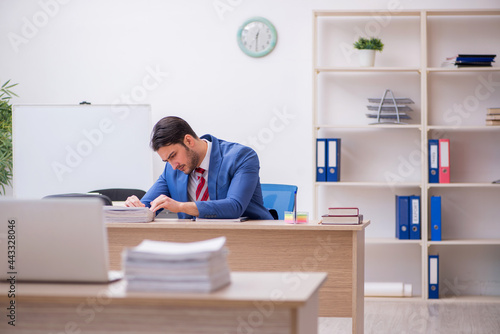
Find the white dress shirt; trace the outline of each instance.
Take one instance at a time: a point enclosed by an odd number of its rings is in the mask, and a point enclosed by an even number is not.
[[[189,175],[188,186],[188,194],[189,200],[193,202],[196,201],[196,190],[199,182],[196,173],[194,169]],[[208,175],[210,162],[210,158],[212,146],[212,142],[203,139],[207,144],[207,151],[205,156],[199,167],[204,169],[203,177],[204,177],[206,181],[208,187]],[[210,198],[206,199],[210,201]]]

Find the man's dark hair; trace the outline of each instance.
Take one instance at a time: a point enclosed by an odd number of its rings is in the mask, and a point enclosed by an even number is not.
[[[155,152],[162,147],[174,144],[181,144],[185,146],[184,141],[185,135],[188,134],[192,136],[196,139],[198,139],[198,137],[187,122],[181,118],[173,116],[169,116],[163,118],[156,123],[153,129],[151,136],[151,141],[150,143],[151,147]]]

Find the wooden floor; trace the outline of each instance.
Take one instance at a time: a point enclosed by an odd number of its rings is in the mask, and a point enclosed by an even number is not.
[[[426,301],[422,300],[400,301],[374,300],[365,300],[365,334],[410,334],[414,333],[437,334],[458,334],[462,333],[485,334],[500,334],[500,301],[474,301],[452,300]],[[319,317],[319,334],[336,334],[351,333],[351,318],[337,318]]]

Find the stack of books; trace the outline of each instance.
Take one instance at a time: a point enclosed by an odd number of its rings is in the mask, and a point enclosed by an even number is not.
[[[212,292],[230,283],[230,272],[226,257],[228,252],[225,247],[226,237],[220,237],[212,239],[189,243],[179,243],[145,240],[136,247],[125,250],[122,255],[124,272],[128,291],[147,291],[168,292],[172,291],[185,292]]]
[[[496,126],[500,125],[500,108],[487,108],[486,125],[495,126]]]
[[[361,224],[363,220],[363,215],[359,213],[359,209],[354,207],[333,207],[328,209],[328,214],[322,216],[321,224],[328,225],[342,225],[347,224],[351,225],[356,224]]]
[[[135,207],[113,206],[103,206],[104,218],[106,222],[119,223],[146,223],[154,221],[155,216],[155,212],[146,207]]]
[[[490,67],[495,60],[496,54],[460,54],[457,56],[451,57],[447,57],[445,62],[442,63],[442,67],[456,66],[457,67]]]

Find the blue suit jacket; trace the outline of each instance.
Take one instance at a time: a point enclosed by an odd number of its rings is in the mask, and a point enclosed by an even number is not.
[[[240,144],[220,140],[210,135],[200,137],[212,142],[208,179],[208,186],[210,201],[196,201],[200,218],[236,218],[245,215],[251,219],[265,219],[272,220],[273,218],[269,212],[263,205],[263,199],[259,175],[259,158],[254,150]],[[167,162],[163,173],[140,201],[150,207],[150,202],[162,194],[168,196],[177,201],[184,202],[189,202],[187,189],[189,176],[178,170],[174,170]],[[191,216],[184,213],[178,213],[178,218],[191,218]]]

